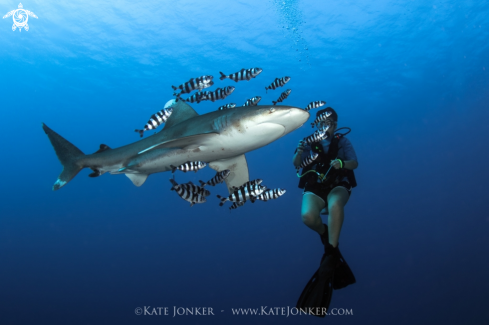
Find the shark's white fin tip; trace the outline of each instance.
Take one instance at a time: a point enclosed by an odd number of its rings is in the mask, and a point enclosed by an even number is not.
[[[56,182],[55,182],[53,186],[53,190],[57,190],[62,187],[68,182],[64,181],[63,181],[59,179],[58,178]]]
[[[165,109],[170,107],[174,105],[176,102],[176,100],[174,99],[169,100],[167,103],[166,103],[164,107]]]

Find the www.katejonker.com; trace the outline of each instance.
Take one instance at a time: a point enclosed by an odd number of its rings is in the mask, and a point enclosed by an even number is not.
[[[274,307],[262,306],[259,308],[231,308],[232,315],[269,316],[292,316],[314,314],[323,314],[333,316],[353,315],[353,309],[336,308],[332,308],[328,312],[326,308],[303,308],[299,309],[295,307]],[[142,308],[138,306],[135,310],[135,315],[152,316],[170,316],[174,317],[179,316],[215,316],[217,312],[211,307],[179,307],[175,306],[171,307],[157,307],[145,306]],[[226,310],[220,310],[220,313],[224,313]]]

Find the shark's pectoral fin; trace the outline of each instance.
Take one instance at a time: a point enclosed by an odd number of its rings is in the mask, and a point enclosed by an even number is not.
[[[128,173],[124,174],[132,181],[134,185],[139,187],[140,186],[145,182],[148,176],[148,174],[126,174]]]
[[[215,161],[209,163],[209,167],[219,172],[228,169],[232,172],[230,174],[225,180],[229,193],[233,193],[233,187],[237,187],[236,188],[249,181],[249,175],[247,163],[244,153],[242,155],[227,159]]]
[[[211,140],[211,138],[220,135],[216,132],[212,131],[211,132],[194,135],[166,141],[156,144],[141,151],[137,154],[141,154],[154,149],[170,148],[192,149],[196,146],[208,140]]]

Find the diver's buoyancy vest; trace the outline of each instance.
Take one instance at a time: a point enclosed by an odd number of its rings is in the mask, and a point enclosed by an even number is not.
[[[355,176],[353,170],[345,169],[344,168],[340,169],[330,168],[330,161],[336,159],[339,151],[339,142],[343,135],[341,134],[335,134],[332,139],[327,152],[325,152],[320,142],[311,144],[311,151],[318,154],[318,158],[310,165],[303,168],[301,175],[305,176],[300,178],[298,186],[300,188],[304,188],[307,183],[311,184],[312,183],[320,185],[322,187],[333,187],[341,181],[346,176],[352,188],[357,186]],[[305,175],[304,174],[312,169],[316,166],[314,170],[321,175],[327,174],[327,175],[322,182],[318,181],[319,177],[316,173],[309,173]]]

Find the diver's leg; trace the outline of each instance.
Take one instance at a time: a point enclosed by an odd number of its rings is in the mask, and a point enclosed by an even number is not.
[[[341,186],[337,186],[329,193],[328,198],[328,208],[329,214],[328,218],[329,238],[329,242],[333,247],[337,247],[340,233],[344,218],[344,207],[348,201],[349,197],[348,192],[346,188]]]
[[[326,229],[322,222],[320,215],[320,211],[325,207],[325,203],[323,199],[314,194],[310,192],[306,192],[303,196],[301,212],[302,220],[306,226],[319,233],[320,235],[324,233],[325,229]]]

